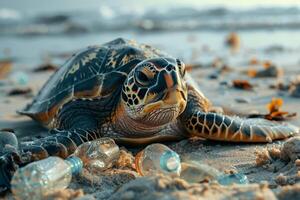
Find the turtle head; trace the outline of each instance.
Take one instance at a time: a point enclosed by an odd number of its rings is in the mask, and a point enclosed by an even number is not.
[[[137,120],[142,123],[152,126],[157,126],[166,124],[177,118],[185,109],[187,101],[187,87],[184,79],[185,73],[185,67],[184,63],[177,59],[169,58],[154,58],[145,60],[136,65],[136,67],[129,74],[124,84],[122,91],[122,100],[125,106],[125,109],[128,115],[133,119]]]

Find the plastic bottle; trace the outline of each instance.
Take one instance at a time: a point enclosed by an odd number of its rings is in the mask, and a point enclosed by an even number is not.
[[[82,169],[83,165],[81,159],[77,157],[70,157],[65,160],[61,158],[57,157],[50,157],[45,159],[31,163],[24,167],[17,170],[14,175],[11,182],[12,192],[16,199],[33,199],[38,200],[43,198],[43,196],[46,192],[50,192],[57,189],[62,189],[67,188],[69,184],[73,175],[79,173]]]
[[[135,165],[138,173],[143,176],[149,176],[154,175],[160,173],[171,175],[179,176],[181,169],[180,158],[178,154],[166,146],[161,144],[152,144],[148,146],[144,149],[144,150],[138,153],[135,159]]]
[[[84,167],[90,171],[102,171],[110,167],[118,160],[119,156],[119,148],[115,143],[113,139],[107,138],[100,138],[100,139],[84,143],[79,146],[76,150],[73,155],[80,158],[83,161]]]
[[[206,164],[195,161],[188,161],[186,162],[182,162],[181,164],[182,168],[181,172],[180,177],[188,182],[192,183],[196,183],[209,182],[215,180],[220,176],[223,174],[218,170],[213,167]]]
[[[83,166],[91,170],[103,170],[109,168],[119,158],[119,148],[111,138],[100,138],[100,139],[84,143],[79,146],[78,147],[72,156],[64,160],[58,157],[49,157],[49,158],[31,163],[24,167],[17,170],[14,175],[11,182],[12,191],[16,198],[17,199],[42,199],[44,194],[54,190],[67,188],[73,175],[78,173],[82,170]]]
[[[217,179],[218,183],[222,185],[240,184],[249,184],[249,180],[248,180],[247,176],[241,173],[229,173],[231,174],[226,174],[220,175]]]

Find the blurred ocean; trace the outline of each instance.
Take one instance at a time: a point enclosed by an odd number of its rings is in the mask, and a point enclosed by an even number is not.
[[[261,7],[246,7],[210,6],[201,4],[189,3],[189,1],[185,4],[176,4],[176,0],[171,3],[157,3],[152,5],[142,4],[132,0],[128,1],[83,1],[57,0],[46,3],[34,0],[20,1],[11,1],[7,3],[4,1],[1,6],[0,13],[0,23],[1,27],[0,32],[1,35],[53,35],[68,34],[95,33],[132,30],[133,31],[221,31],[242,30],[246,31],[287,29],[288,30],[300,30],[300,8],[289,6],[280,7],[272,5]]]
[[[123,37],[151,44],[166,50],[176,56],[184,59],[193,60],[193,52],[200,51],[202,60],[217,56],[226,56],[224,49],[224,39],[229,32],[233,31],[238,32],[242,40],[242,46],[245,52],[251,56],[258,54],[265,59],[278,59],[278,62],[291,62],[297,65],[300,46],[300,5],[294,1],[287,1],[286,5],[277,1],[266,1],[276,3],[260,5],[258,0],[249,1],[239,4],[234,0],[232,4],[227,1],[213,0],[194,1],[190,0],[186,1],[175,0],[157,1],[117,0],[119,1],[79,0],[75,1],[69,0],[54,0],[50,1],[30,0],[0,0],[0,57],[11,56],[23,63],[26,69],[26,63],[31,64],[39,63],[41,57],[51,54],[76,50],[92,44],[100,44],[116,37]],[[210,49],[201,54],[202,49]],[[286,59],[281,59],[284,53]]]

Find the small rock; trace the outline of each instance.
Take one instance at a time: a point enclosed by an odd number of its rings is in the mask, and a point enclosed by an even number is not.
[[[289,139],[284,143],[282,148],[281,151],[281,159],[284,160],[291,161],[295,162],[299,157],[300,159],[300,136],[296,136],[298,137],[293,137]]]
[[[278,77],[282,75],[283,75],[283,70],[278,67],[274,65],[272,65],[262,70],[258,71],[257,70],[254,77],[260,78],[265,77]]]
[[[13,132],[5,131],[0,131],[0,155],[4,152],[6,148],[10,148],[11,147],[17,149],[18,147],[18,140],[16,136]]]
[[[208,78],[211,79],[218,79],[219,75],[217,73],[213,73],[209,75]]]
[[[40,72],[51,71],[55,71],[59,68],[55,65],[50,63],[46,63],[48,64],[44,64],[40,66],[39,66],[32,71],[34,72]]]
[[[292,97],[296,97],[299,98],[300,96],[300,76],[296,78],[297,79],[293,81],[290,86],[289,93]]]
[[[32,89],[30,88],[14,88],[16,89],[11,89],[13,90],[9,91],[7,95],[10,96],[25,95],[31,94],[32,93]]]
[[[238,103],[249,103],[252,101],[250,99],[243,97],[239,97],[235,98],[235,101]]]
[[[286,185],[288,181],[288,178],[282,174],[281,174],[277,176],[275,180],[276,183],[280,185]]]
[[[238,34],[234,32],[231,32],[227,37],[225,42],[227,46],[228,46],[233,50],[238,50],[240,47],[240,38]]]

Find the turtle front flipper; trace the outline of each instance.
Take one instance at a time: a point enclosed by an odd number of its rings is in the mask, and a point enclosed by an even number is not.
[[[193,86],[189,86],[188,99],[188,103],[184,112],[180,117],[180,121],[185,128],[188,133],[192,136],[197,136],[205,138],[212,140],[227,141],[232,142],[270,142],[274,140],[287,138],[292,136],[299,132],[299,128],[289,124],[282,124],[263,119],[245,119],[237,117],[233,117],[220,114],[216,113],[208,112],[210,105],[204,101],[208,99],[205,99],[202,94],[197,91]]]
[[[185,123],[185,127],[190,134],[213,140],[227,141],[232,142],[270,142],[273,140],[282,139],[290,137],[299,132],[298,128],[289,124],[284,125],[266,120],[262,119],[244,119],[236,117],[232,117],[224,115],[213,113],[206,113],[199,111],[195,111],[191,116]]]

